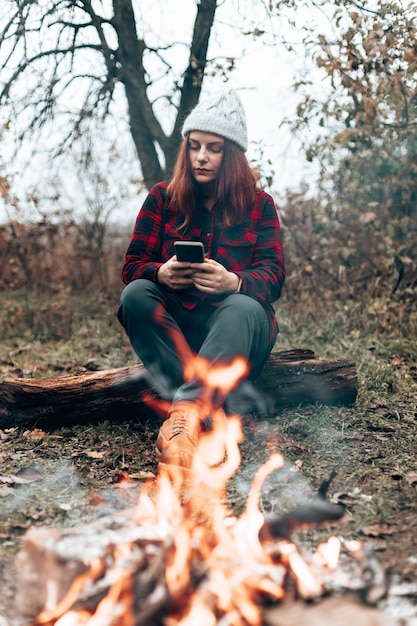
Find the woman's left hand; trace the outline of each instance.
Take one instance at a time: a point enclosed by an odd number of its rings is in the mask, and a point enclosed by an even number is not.
[[[212,259],[206,259],[204,263],[193,265],[194,270],[192,276],[193,281],[196,288],[206,293],[213,294],[233,293],[237,291],[240,280],[237,274],[229,271],[222,265]]]

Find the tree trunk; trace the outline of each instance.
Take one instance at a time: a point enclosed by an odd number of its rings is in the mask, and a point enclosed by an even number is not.
[[[0,383],[0,428],[33,423],[59,427],[64,425],[100,419],[116,419],[134,417],[145,419],[156,416],[151,406],[158,395],[151,386],[145,369],[141,364],[114,369],[43,379],[7,379]],[[274,411],[280,407],[302,403],[353,404],[357,396],[358,384],[355,362],[345,359],[326,361],[317,359],[311,350],[292,349],[276,351],[271,354],[256,385],[263,395],[271,398]]]
[[[189,64],[184,74],[183,84],[181,88],[181,97],[177,115],[172,134],[164,149],[167,176],[170,176],[174,165],[179,144],[181,140],[181,131],[185,118],[198,103],[207,64],[207,54],[210,36],[214,21],[217,4],[217,0],[202,0],[198,5],[197,15],[195,21],[192,40],[190,49]]]
[[[148,79],[144,64],[144,55],[147,49],[145,41],[138,38],[132,0],[113,0],[114,14],[113,23],[118,35],[119,46],[117,50],[117,59],[121,66],[118,72],[118,78],[123,83],[128,104],[131,133],[141,165],[145,185],[149,189],[158,182],[171,176],[173,166],[181,139],[180,131],[185,117],[198,102],[207,62],[207,51],[218,0],[201,0],[198,6],[190,50],[189,63],[184,73],[183,83],[180,89],[180,101],[172,135],[166,135],[154,112],[147,95]],[[160,160],[156,144],[158,144],[164,156],[162,164]],[[173,94],[163,94],[168,100]]]

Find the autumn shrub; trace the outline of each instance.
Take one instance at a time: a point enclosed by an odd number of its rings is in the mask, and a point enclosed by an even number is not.
[[[358,206],[324,205],[305,190],[287,196],[287,201],[280,211],[283,228],[283,241],[287,264],[286,295],[294,302],[313,310],[334,311],[343,306],[356,307],[363,312],[383,301],[387,307],[397,305],[408,310],[417,295],[417,260],[415,250],[415,234],[414,217],[403,215],[396,218],[391,218],[387,207],[375,206]]]
[[[0,331],[0,339],[9,339],[21,336],[21,340],[32,340],[34,337],[46,341],[68,339],[72,336],[73,327],[74,309],[69,299],[62,294],[48,299],[44,295],[40,298],[33,300],[27,292],[13,292],[14,297],[10,297],[10,291],[2,304],[2,311],[5,322]]]
[[[305,189],[297,193],[289,194],[285,205],[279,207],[287,269],[287,275],[282,302],[317,316],[342,314],[371,319],[382,314],[391,319],[406,314],[412,304],[417,287],[417,273],[412,218],[405,216],[394,219],[374,207],[365,207],[369,210],[341,209],[323,205]],[[0,290],[5,293],[22,289],[45,294],[48,298],[44,307],[33,310],[28,306],[10,307],[9,322],[17,326],[24,320],[26,326],[30,320],[37,335],[42,336],[44,327],[55,328],[59,337],[69,332],[71,315],[66,309],[66,295],[88,293],[106,295],[114,300],[122,290],[121,271],[124,255],[130,236],[130,228],[69,222],[65,223],[6,224],[1,228],[0,249],[2,267]]]
[[[45,293],[61,294],[65,292],[78,293],[88,290],[99,293],[108,293],[120,287],[123,258],[129,235],[128,231],[99,221],[92,222],[84,221],[78,223],[72,220],[59,223],[45,221],[30,223],[9,222],[0,228],[0,251],[2,266],[0,285],[2,291],[21,289],[36,290]]]

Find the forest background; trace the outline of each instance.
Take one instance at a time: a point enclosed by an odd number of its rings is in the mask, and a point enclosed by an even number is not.
[[[280,420],[267,421],[253,437],[272,437],[279,430],[278,442],[290,459],[302,460],[306,480],[314,487],[337,465],[342,468],[333,488],[348,493],[354,512],[347,531],[351,536],[371,535],[393,569],[404,576],[416,576],[412,550],[415,522],[417,391],[416,345],[417,60],[416,3],[334,0],[322,1],[204,0],[160,8],[157,2],[70,0],[3,0],[0,40],[0,100],[2,117],[0,191],[4,218],[0,228],[1,377],[42,377],[122,366],[136,360],[114,316],[121,289],[121,265],[141,197],[152,184],[168,176],[177,151],[183,117],[205,94],[226,83],[239,90],[250,115],[268,130],[251,141],[249,156],[267,190],[275,197],[282,227],[288,273],[284,293],[277,307],[281,330],[276,347],[306,347],[322,358],[352,357],[358,365],[359,395],[354,408],[302,407],[280,413]],[[55,434],[18,429],[0,430],[3,444],[0,459],[2,475],[10,476],[34,462],[48,477],[48,500],[41,482],[22,500],[9,492],[0,497],[5,573],[23,531],[33,524],[72,524],[92,515],[87,492],[103,490],[127,473],[138,476],[154,469],[150,443],[156,431],[150,427],[114,424],[70,429],[58,424]],[[55,464],[69,457],[83,488],[62,506]],[[260,103],[255,79],[267,76],[270,96]],[[246,461],[252,468],[260,449],[249,445]],[[265,67],[259,65],[259,58],[271,59]],[[248,66],[252,54],[258,61]]]

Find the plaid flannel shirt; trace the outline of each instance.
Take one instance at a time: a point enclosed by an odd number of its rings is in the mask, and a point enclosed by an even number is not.
[[[183,215],[170,208],[167,193],[168,182],[161,182],[152,188],[138,214],[130,243],[126,255],[122,275],[125,284],[137,279],[147,279],[157,283],[157,272],[160,266],[175,254],[174,245],[175,240],[189,240],[200,241],[204,243],[206,255],[220,263],[228,270],[236,273],[241,280],[240,292],[253,298],[263,305],[271,320],[271,333],[276,334],[277,324],[272,303],[279,298],[285,277],[285,269],[280,236],[280,225],[275,205],[270,195],[263,191],[258,191],[251,213],[243,223],[228,227],[223,225],[221,217],[216,210],[216,206],[211,212],[202,204],[198,205],[195,220],[184,229],[178,230],[183,220]],[[191,309],[204,301],[218,306],[227,294],[211,296],[193,287],[183,291],[170,291],[170,293],[180,299],[184,307]]]

